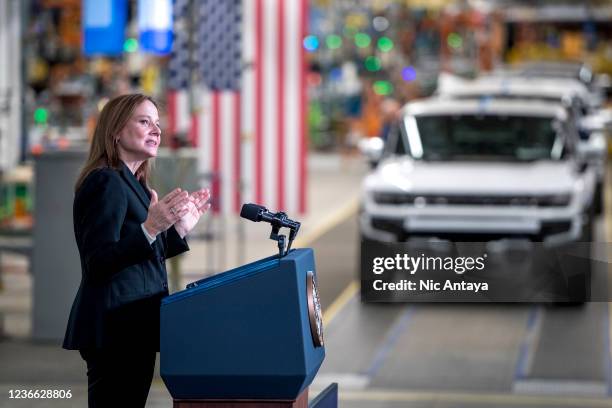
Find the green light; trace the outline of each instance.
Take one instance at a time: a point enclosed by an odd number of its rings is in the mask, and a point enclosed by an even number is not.
[[[46,124],[48,119],[48,110],[44,108],[37,108],[34,112],[34,119],[35,123],[40,124]]]
[[[373,85],[373,89],[376,94],[381,95],[388,95],[392,93],[393,92],[393,88],[392,84],[388,81],[375,81]]]
[[[462,47],[463,43],[463,41],[460,35],[454,32],[449,34],[447,38],[447,42],[450,47],[454,49],[458,49]]]
[[[378,48],[383,52],[387,52],[393,49],[394,45],[393,41],[389,38],[384,36],[378,39]]]
[[[134,38],[129,38],[125,40],[123,48],[125,52],[130,53],[132,53],[138,50],[139,44],[138,46],[138,41]]]
[[[326,44],[329,49],[336,49],[342,46],[342,40],[340,36],[336,35],[328,35],[326,38]]]
[[[381,66],[381,62],[380,61],[377,57],[370,56],[366,58],[365,62],[365,66],[368,71],[372,71],[372,72],[380,70]]]
[[[361,48],[365,48],[369,46],[371,42],[371,40],[370,36],[364,33],[357,33],[355,36],[355,43],[357,47]]]

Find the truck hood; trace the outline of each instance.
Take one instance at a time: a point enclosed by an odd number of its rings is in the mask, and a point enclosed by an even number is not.
[[[493,163],[483,162],[434,162],[414,161],[408,158],[391,158],[381,162],[375,172],[371,173],[364,181],[364,187],[367,191],[378,190],[439,194],[475,194],[513,195],[517,194],[536,195],[566,193],[570,192],[578,178],[574,165],[568,161],[542,161],[525,163],[497,162]]]

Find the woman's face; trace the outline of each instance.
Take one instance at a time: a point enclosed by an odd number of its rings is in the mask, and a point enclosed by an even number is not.
[[[124,127],[120,132],[118,136],[118,149],[120,158],[125,162],[142,161],[156,156],[161,136],[161,131],[159,125],[159,117],[157,109],[153,103],[148,100],[145,100],[135,108],[132,116]]]

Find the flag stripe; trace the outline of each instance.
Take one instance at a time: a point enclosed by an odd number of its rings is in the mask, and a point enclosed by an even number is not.
[[[280,113],[276,115],[277,121],[277,162],[278,166],[276,170],[277,178],[277,203],[276,208],[280,211],[286,211],[284,194],[285,178],[285,155],[284,144],[285,136],[284,121],[285,115],[283,111],[285,108],[285,91],[284,87],[285,81],[285,45],[284,41],[285,37],[284,22],[285,22],[284,7],[285,2],[280,0],[277,6],[277,22],[278,26],[277,31],[281,35],[278,35],[277,58],[277,67],[278,71],[277,80],[277,100],[278,106],[277,111]]]
[[[191,116],[191,123],[189,131],[189,140],[192,146],[196,147],[199,146],[199,136],[200,132],[199,125],[199,115],[197,112],[193,112]]]
[[[255,200],[258,204],[263,202],[263,108],[263,71],[262,67],[263,37],[263,0],[256,0],[255,11],[255,54],[254,59],[255,81]]]
[[[242,114],[241,106],[242,102],[240,93],[233,93],[233,110],[235,113],[235,122],[233,146],[234,146],[234,156],[233,160],[234,164],[232,184],[234,189],[234,202],[233,211],[237,213],[240,211],[241,205],[241,196],[242,192],[241,177],[241,165],[242,161],[241,152]]]
[[[278,6],[278,0],[265,0],[263,10],[264,14],[262,62],[261,68],[265,87],[263,108],[263,140],[264,144],[263,153],[263,168],[264,204],[274,209],[278,207],[277,192],[275,187],[278,167],[277,147],[278,143],[276,122],[278,115],[282,113],[277,111],[277,84],[276,80],[278,64],[276,51],[278,44],[277,39],[279,35],[275,11]]]
[[[218,114],[220,119],[220,130],[219,128],[220,139],[218,142],[221,146],[220,153],[221,161],[219,164],[220,169],[219,173],[221,209],[222,213],[227,214],[233,212],[233,201],[234,197],[232,184],[234,180],[233,178],[234,143],[234,128],[237,124],[234,120],[233,110],[234,104],[234,92],[226,92],[217,93],[219,100]]]
[[[299,199],[300,203],[299,212],[304,214],[307,210],[306,203],[307,169],[306,157],[307,149],[306,127],[307,101],[305,75],[306,69],[305,51],[300,42],[300,63],[299,100],[300,108],[298,136],[299,144],[301,148],[299,153],[300,163],[300,190]],[[308,9],[307,0],[297,0],[301,2],[300,25],[300,41],[306,37]]]
[[[210,188],[212,194],[212,179],[211,181],[213,145],[212,140],[213,131],[212,110],[212,103],[210,93],[205,93],[202,97],[202,106],[200,114],[200,126],[201,132],[200,136],[199,159],[199,171],[204,177],[202,187],[206,187]],[[212,197],[211,203],[218,198],[216,197]]]
[[[253,1],[246,1],[242,3],[244,8],[243,29],[243,58],[245,62],[245,69],[243,73],[243,78],[241,90],[241,114],[240,116],[243,136],[242,147],[241,168],[242,172],[241,176],[243,189],[241,199],[244,202],[255,202],[256,163],[255,156],[255,111],[256,107],[255,94],[255,76],[253,64],[255,57],[255,44],[256,40],[255,29],[255,7],[256,3]]]
[[[300,105],[298,100],[299,96],[300,78],[299,51],[301,47],[295,46],[287,46],[285,55],[286,65],[286,79],[285,83],[286,107],[285,122],[284,131],[286,143],[285,150],[285,172],[286,176],[285,183],[285,207],[288,214],[295,214],[298,210],[298,190],[300,182],[299,175],[299,142],[296,133],[300,115]],[[300,45],[299,18],[300,5],[298,1],[290,1],[286,3],[285,17],[286,16],[285,30],[286,34],[286,44]]]

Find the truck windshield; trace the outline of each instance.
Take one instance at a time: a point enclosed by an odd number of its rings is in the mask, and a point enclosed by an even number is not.
[[[534,117],[475,115],[426,115],[414,117],[410,116],[405,118],[404,123],[409,153],[416,159],[436,161],[464,160],[468,161],[479,160],[527,161],[542,160],[559,160],[563,153],[563,139],[557,130],[560,126],[556,119],[548,117]]]

